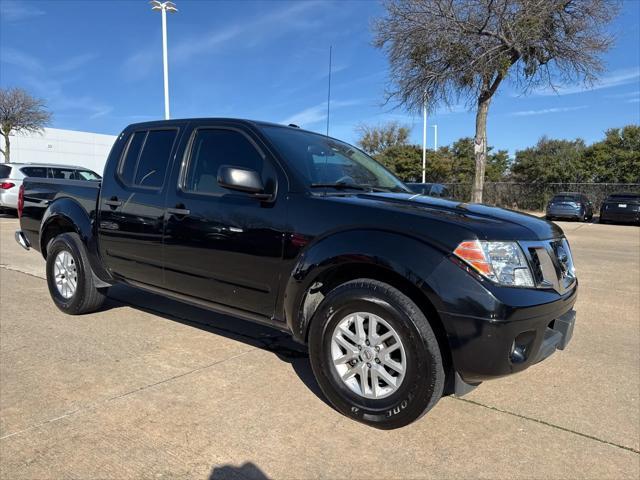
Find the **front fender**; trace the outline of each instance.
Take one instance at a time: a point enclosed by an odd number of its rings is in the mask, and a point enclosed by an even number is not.
[[[306,293],[313,284],[334,269],[347,268],[371,267],[397,274],[424,292],[436,308],[440,308],[440,302],[428,282],[429,276],[445,257],[446,253],[414,237],[381,230],[353,230],[336,233],[321,239],[308,246],[299,256],[286,284],[284,299],[284,314],[289,328],[295,339],[304,343],[309,321],[302,312]]]
[[[70,229],[79,235],[82,242],[85,247],[86,251],[92,270],[99,280],[109,283],[113,280],[110,275],[104,268],[98,253],[97,239],[94,233],[93,224],[94,220],[80,204],[75,200],[71,198],[61,198],[51,203],[43,215],[40,227],[40,234],[39,236],[42,255],[46,258],[47,252],[47,244],[50,240],[46,233],[48,229],[57,226],[64,226],[66,231]]]

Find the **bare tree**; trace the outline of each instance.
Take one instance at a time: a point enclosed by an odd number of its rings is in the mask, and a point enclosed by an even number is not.
[[[390,122],[383,125],[372,126],[365,124],[358,125],[356,129],[360,136],[357,142],[360,147],[366,152],[372,155],[378,154],[392,146],[406,145],[411,130],[406,126],[401,125],[397,122]]]
[[[23,89],[17,88],[4,89],[0,88],[0,133],[4,138],[4,149],[0,148],[0,152],[4,155],[5,164],[10,161],[10,140],[9,135],[13,132],[39,132],[47,125],[51,118],[51,113],[46,110],[46,106],[43,100],[33,97]]]
[[[619,10],[618,0],[390,0],[385,4],[387,16],[374,24],[375,45],[386,50],[391,66],[391,89],[387,94],[412,111],[420,111],[425,101],[430,110],[440,105],[450,106],[460,101],[476,107],[475,144],[475,174],[471,201],[481,202],[487,153],[486,121],[491,100],[503,81],[510,79],[523,94],[535,88],[555,88],[562,84],[577,82],[592,83],[603,70],[600,55],[610,47],[613,39],[603,30]]]

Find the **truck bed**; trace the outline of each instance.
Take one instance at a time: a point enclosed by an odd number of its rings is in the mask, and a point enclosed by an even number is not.
[[[95,218],[95,211],[100,190],[101,182],[84,180],[49,179],[43,178],[24,178],[24,207],[21,219],[21,227],[31,247],[39,251],[41,250],[40,239],[40,227],[46,210],[52,202],[66,199],[76,203],[87,212],[90,218]]]

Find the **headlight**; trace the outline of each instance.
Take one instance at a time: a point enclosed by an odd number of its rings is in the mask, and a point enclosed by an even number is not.
[[[516,242],[488,241],[473,240],[463,242],[455,249],[454,254],[473,268],[484,277],[498,284],[507,286],[533,287],[534,283],[531,272],[521,249]]]

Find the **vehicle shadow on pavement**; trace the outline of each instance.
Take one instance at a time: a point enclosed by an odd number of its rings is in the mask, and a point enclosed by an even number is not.
[[[236,480],[240,479],[263,480],[269,480],[269,478],[261,469],[251,462],[247,462],[240,466],[224,465],[213,468],[209,477],[208,480],[226,480],[231,479]]]
[[[254,323],[227,315],[220,314],[126,285],[118,284],[109,289],[108,298],[101,310],[115,309],[127,306],[173,321],[244,343],[257,348],[274,353],[279,359],[291,365],[294,371],[309,390],[325,403],[331,406],[321,390],[313,374],[309,360],[307,347],[294,341],[289,334],[267,326]]]

